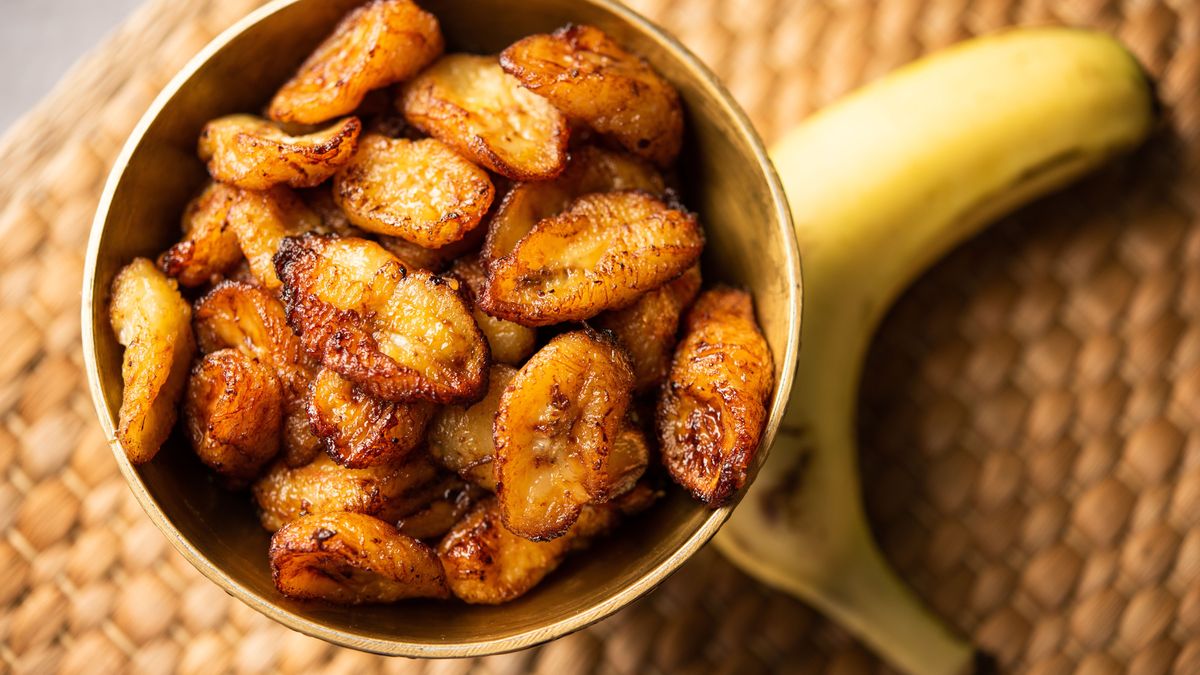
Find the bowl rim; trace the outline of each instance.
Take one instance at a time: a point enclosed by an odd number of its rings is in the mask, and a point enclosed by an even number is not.
[[[745,490],[730,504],[711,511],[700,526],[676,551],[624,588],[601,602],[537,628],[501,638],[431,644],[366,636],[347,630],[328,627],[288,610],[259,595],[212,562],[189,541],[165,514],[116,439],[115,426],[100,382],[93,317],[95,300],[94,287],[100,244],[117,187],[136,148],[168,102],[199,69],[238,35],[276,12],[302,0],[271,0],[243,17],[211,40],[164,86],[134,127],[110,170],[91,227],[87,246],[81,302],[81,331],[83,354],[90,394],[108,444],[128,487],[145,513],[179,553],[205,577],[248,606],[293,630],[345,647],[385,655],[428,658],[474,657],[509,652],[541,644],[584,628],[616,612],[654,589],[711,539],[728,518]],[[791,215],[781,181],[763,143],[745,112],[712,71],[673,35],[617,0],[582,0],[610,12],[659,43],[697,75],[705,96],[719,105],[720,112],[729,118],[750,150],[768,185],[771,203],[786,246],[786,291],[795,297],[787,316],[788,335],[779,379],[775,389],[756,467],[761,467],[767,458],[787,405],[797,365],[803,300],[801,263]]]

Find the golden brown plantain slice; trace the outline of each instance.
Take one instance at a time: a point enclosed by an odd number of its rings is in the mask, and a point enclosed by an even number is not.
[[[767,415],[766,405],[774,384],[773,362],[769,348],[755,321],[751,296],[743,291],[721,286],[702,293],[684,321],[684,330],[666,382],[661,391],[657,412],[658,435],[664,464],[674,480],[712,508],[726,503],[743,484],[757,450]]]
[[[253,486],[253,493],[260,510],[260,520],[266,530],[273,531],[290,521],[309,514],[346,511],[366,514],[391,522],[414,514],[444,493],[448,474],[442,472],[419,453],[401,462],[362,469],[349,469],[339,466],[324,453],[319,453],[311,463],[297,468],[289,468],[282,462],[275,462]]]
[[[453,475],[443,480],[439,487],[440,494],[420,510],[399,519],[397,527],[401,533],[418,539],[427,540],[440,538],[459,522],[470,509],[481,500],[491,495],[487,491],[464,481]]]
[[[673,86],[659,75],[641,58],[625,50],[598,28],[584,25],[569,25],[551,34],[532,35],[516,42],[501,53],[500,61],[505,71],[515,76],[526,87],[544,97],[571,117],[583,120],[600,133],[610,135],[626,149],[665,167],[678,155],[682,143],[683,117],[679,96]]]
[[[279,450],[283,408],[281,387],[274,373],[266,364],[248,357],[234,349],[223,349],[205,355],[193,370],[189,380],[184,409],[187,430],[194,450],[204,463],[236,486],[248,483]]]
[[[699,264],[691,267],[676,279],[657,289],[647,292],[628,307],[603,313],[595,318],[594,326],[612,332],[630,355],[635,374],[635,392],[645,392],[657,388],[666,376],[670,366],[681,318],[700,290],[701,280]]]
[[[589,330],[565,333],[554,338],[525,364],[503,392],[494,422],[495,474],[504,523],[515,533],[533,540],[547,540],[563,535],[578,516],[583,504],[608,499],[621,476],[613,474],[610,458],[613,442],[623,425],[633,386],[633,373],[627,356],[611,337]]]
[[[546,100],[524,88],[517,80],[503,71],[494,56],[451,54],[443,57],[404,86],[397,104],[411,124],[452,147],[474,162],[502,175],[519,180],[542,180],[557,176],[566,165],[569,130],[565,116]]]
[[[250,115],[233,114],[207,122],[201,133],[198,145],[199,158],[207,164],[210,175],[218,181],[251,190],[263,190],[282,184],[297,188],[313,187],[328,179],[354,155],[362,125],[358,117],[347,117],[324,129],[301,135],[291,135],[277,123]]]
[[[298,191],[298,195],[309,209],[320,219],[321,225],[312,231],[321,234],[348,237],[364,237],[368,236],[365,232],[352,224],[346,214],[336,202],[332,194],[332,189],[328,183],[314,188]]]
[[[643,476],[649,463],[650,450],[645,436],[639,427],[627,421],[614,440],[608,461],[608,488],[605,496],[606,500],[614,499],[629,492]]]
[[[146,258],[136,258],[119,272],[113,281],[110,305],[110,322],[119,343],[125,347],[122,369],[123,391],[116,436],[131,462],[141,464],[152,459],[168,436],[176,420],[178,403],[183,392],[195,346],[191,326],[191,309],[181,296],[174,280],[169,279]]]
[[[435,410],[435,404],[425,401],[402,403],[383,401],[370,396],[330,369],[322,368],[312,382],[307,408],[312,430],[324,440],[326,450],[336,463],[349,468],[362,468],[401,461],[423,441],[426,427]]]
[[[537,330],[507,320],[491,316],[478,307],[476,300],[483,292],[486,285],[486,277],[478,256],[472,255],[457,259],[449,272],[464,284],[467,296],[471,303],[473,317],[487,340],[493,360],[512,365],[520,365],[535,350],[537,338]]]
[[[274,267],[273,259],[284,237],[319,230],[323,225],[319,216],[311,210],[288,188],[280,186],[264,191],[242,190],[230,213],[229,221],[252,272],[261,285],[274,292],[280,288],[280,282]]]
[[[494,364],[490,368],[488,392],[483,399],[469,406],[459,405],[447,405],[437,412],[430,426],[427,441],[430,456],[435,462],[459,475],[467,481],[491,491],[496,489],[493,467],[494,450],[493,437],[493,425],[501,396],[518,371],[506,365]]]
[[[308,124],[318,123],[355,111],[369,91],[406,79],[417,73],[441,54],[444,45],[437,19],[409,0],[375,0],[350,12],[300,67],[298,71],[275,95],[268,109],[269,116],[275,120]]]
[[[272,536],[269,555],[275,585],[284,596],[300,599],[319,599],[341,604],[381,603],[416,597],[447,598],[449,593],[441,563],[433,549],[413,538],[400,533],[393,525],[365,515],[354,513],[330,513],[308,516],[287,524]]]
[[[184,238],[162,254],[159,258],[159,267],[168,275],[175,278],[183,286],[192,287],[210,283],[233,270],[243,258],[236,235],[228,223],[228,215],[239,193],[238,189],[216,182],[210,182],[201,193],[187,205],[182,221]]]
[[[283,422],[283,455],[289,466],[300,466],[309,462],[320,449],[320,441],[310,428],[307,409],[309,387],[314,371],[313,365],[301,348],[298,338],[287,324],[285,310],[279,300],[261,288],[244,282],[225,281],[196,302],[194,315],[196,335],[202,351],[211,352],[226,348],[234,348],[272,368],[282,387],[284,417]]]
[[[283,296],[290,324],[301,336],[301,343],[310,354],[372,396],[390,401],[430,400],[443,403],[471,401],[485,393],[489,355],[485,340],[460,293],[458,281],[410,269],[376,243],[354,238],[331,238],[311,235],[285,238],[275,262],[284,285]]]
[[[665,185],[659,172],[648,164],[630,155],[589,146],[585,146],[571,151],[569,163],[563,173],[553,180],[521,182],[514,184],[505,195],[489,224],[481,258],[484,264],[489,267],[498,259],[510,253],[520,240],[541,220],[557,215],[567,208],[573,200],[585,194],[633,189],[641,190],[654,195],[662,195],[665,191]]]
[[[576,200],[565,213],[540,221],[507,256],[494,262],[486,291],[479,302],[487,313],[532,327],[590,318],[604,310],[625,307],[646,291],[653,290],[680,275],[698,259],[704,244],[703,234],[693,214],[674,209],[648,194],[632,191],[587,195]]]
[[[458,241],[479,224],[491,205],[494,195],[494,187],[486,171],[476,166],[437,139],[408,140],[369,135],[363,138],[357,154],[334,178],[333,195],[352,222],[363,229],[382,234],[396,236],[425,247],[438,248]]]

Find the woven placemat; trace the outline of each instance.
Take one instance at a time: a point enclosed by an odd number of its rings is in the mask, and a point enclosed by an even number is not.
[[[953,254],[907,293],[887,321],[868,361],[860,426],[865,490],[873,524],[891,561],[938,612],[996,658],[1001,670],[1040,673],[1200,673],[1200,342],[1200,9],[1193,0],[807,0],[637,0],[633,5],[677,34],[723,77],[769,141],[821,104],[933,48],[1008,25],[1055,23],[1103,28],[1126,40],[1157,79],[1169,122],[1163,134],[1139,155],[1010,219]],[[861,645],[796,601],[761,587],[707,549],[650,596],[599,625],[541,648],[504,656],[442,663],[387,659],[341,649],[284,629],[229,598],[174,553],[124,487],[92,413],[79,354],[78,300],[85,238],[104,176],[124,138],[159,87],[213,35],[258,4],[258,0],[154,1],[136,14],[0,142],[0,672],[172,672],[623,673],[887,672]]]

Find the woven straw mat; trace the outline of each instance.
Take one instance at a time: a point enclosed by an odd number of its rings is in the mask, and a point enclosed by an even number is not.
[[[924,52],[1007,25],[1053,23],[1098,27],[1124,39],[1155,77],[1167,112],[1166,131],[1139,155],[1010,219],[955,252],[910,290],[889,317],[870,355],[862,398],[862,462],[869,512],[887,555],[922,597],[1009,673],[1200,673],[1200,256],[1200,6],[1192,0],[938,0],[638,0],[635,7],[673,31],[719,73],[769,142],[818,106]],[[126,135],[159,88],[211,37],[259,3],[254,0],[185,3],[153,0],[0,141],[0,655],[0,672],[173,672],[490,673],[887,672],[859,643],[800,603],[764,588],[706,549],[653,594],[601,624],[538,649],[489,658],[434,662],[382,658],[340,648],[288,631],[228,597],[174,553],[125,488],[97,425],[81,369],[78,300],[85,239],[104,176]]]

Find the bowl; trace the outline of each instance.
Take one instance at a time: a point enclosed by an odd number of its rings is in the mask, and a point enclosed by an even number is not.
[[[115,272],[136,256],[153,256],[178,240],[181,209],[206,180],[205,168],[196,156],[196,139],[205,121],[229,113],[261,110],[272,94],[358,0],[276,0],[255,11],[212,41],[167,85],[133,131],[109,176],[94,222],[87,253],[82,308],[83,346],[90,388],[100,420],[121,471],[144,510],[175,547],[204,575],[255,609],[296,630],[340,645],[378,653],[416,657],[466,657],[521,649],[572,632],[613,613],[654,588],[708,541],[730,514],[733,504],[712,511],[673,488],[666,499],[587,551],[576,554],[525,597],[500,606],[470,606],[459,602],[408,601],[393,605],[347,607],[285,599],[274,589],[267,558],[269,535],[259,525],[249,495],[224,491],[195,457],[178,429],[150,464],[134,467],[113,435],[122,391],[121,349],[109,325],[106,305]],[[569,22],[596,25],[645,58],[678,88],[686,108],[686,147],[679,163],[684,203],[698,212],[709,239],[703,264],[708,282],[719,280],[744,286],[754,293],[759,319],[774,356],[777,383],[752,478],[776,434],[788,396],[799,346],[801,282],[799,256],[783,191],[758,135],[731,96],[693,54],[657,27],[613,0],[418,0],[439,18],[450,50],[494,53],[524,35],[550,31]]]

